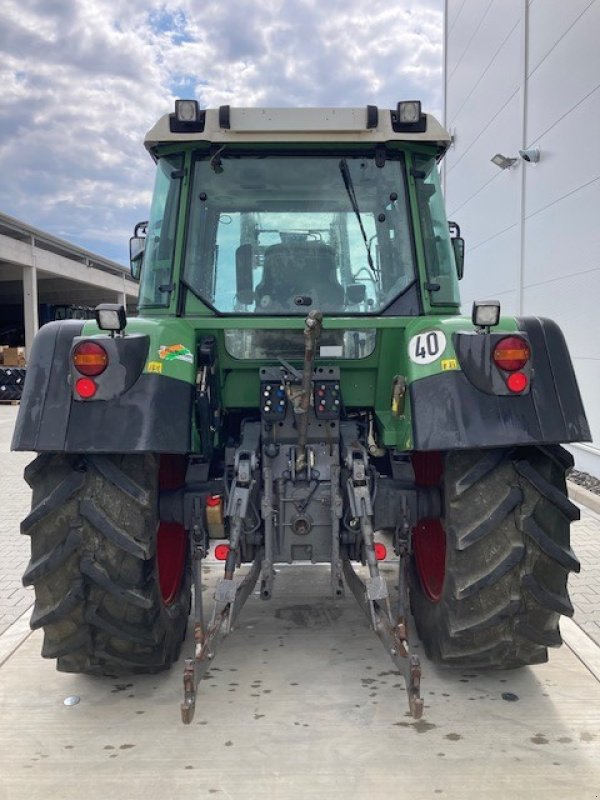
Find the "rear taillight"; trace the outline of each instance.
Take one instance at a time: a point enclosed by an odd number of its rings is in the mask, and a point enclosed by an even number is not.
[[[520,337],[516,336],[508,336],[499,341],[494,348],[492,356],[494,362],[496,366],[505,371],[514,372],[523,368],[530,358],[531,353],[528,343]]]
[[[382,561],[386,559],[387,555],[387,550],[384,544],[380,543],[374,543],[374,551],[377,561]]]
[[[79,396],[84,399],[90,399],[97,393],[97,384],[90,378],[79,378],[75,383],[75,389]]]
[[[525,391],[529,384],[527,376],[521,372],[513,372],[507,377],[506,384],[509,390],[514,393],[519,394]]]
[[[225,544],[219,544],[215,547],[214,554],[216,560],[223,561],[227,560],[228,554],[229,556],[230,549],[229,545]]]
[[[79,344],[74,348],[72,356],[73,365],[78,372],[88,377],[100,375],[106,368],[108,364],[108,356],[106,350],[100,345],[91,341],[87,341]]]

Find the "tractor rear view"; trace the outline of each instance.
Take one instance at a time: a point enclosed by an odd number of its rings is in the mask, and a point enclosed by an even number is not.
[[[195,101],[182,100],[145,137],[158,169],[149,220],[138,225],[132,243],[132,273],[141,274],[139,316],[128,320],[122,306],[98,306],[95,321],[65,320],[44,325],[35,341],[12,447],[39,453],[24,474],[33,491],[32,509],[21,528],[31,539],[32,556],[23,580],[37,595],[31,625],[44,630],[43,656],[56,659],[59,670],[96,674],[158,672],[177,661],[193,604],[194,650],[185,661],[183,721],[193,717],[198,682],[256,584],[263,600],[272,598],[276,563],[328,563],[333,598],[350,588],[405,680],[411,714],[422,716],[421,667],[408,642],[410,612],[430,660],[463,668],[511,668],[544,662],[548,647],[560,645],[559,617],[574,613],[567,593],[567,575],[580,567],[569,545],[569,525],[579,514],[566,494],[565,475],[573,460],[560,443],[589,440],[590,434],[564,338],[552,320],[501,316],[497,301],[475,302],[471,319],[459,315],[458,279],[462,278],[464,247],[457,224],[447,222],[436,168],[450,142],[447,132],[415,102],[400,102],[395,109],[200,109]],[[204,559],[221,560],[224,568],[209,609],[201,607]],[[397,592],[391,592],[379,566],[390,550],[398,560]]]

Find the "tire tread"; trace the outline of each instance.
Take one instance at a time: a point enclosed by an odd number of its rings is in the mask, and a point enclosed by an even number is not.
[[[569,524],[579,517],[578,509],[570,502],[566,491],[565,472],[571,465],[571,456],[558,446],[532,447],[489,452],[461,451],[446,454],[444,477],[446,548],[446,577],[440,602],[432,602],[422,589],[415,561],[411,573],[411,604],[418,631],[429,657],[438,663],[471,668],[515,668],[547,661],[547,648],[559,646],[562,642],[558,625],[560,615],[572,616],[574,610],[565,587],[569,571],[579,571],[580,565],[569,544]]]

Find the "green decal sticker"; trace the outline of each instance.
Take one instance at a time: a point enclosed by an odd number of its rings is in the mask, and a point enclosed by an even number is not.
[[[181,344],[174,344],[176,345],[160,346],[158,353],[160,359],[164,361],[180,360],[189,363],[193,363],[193,356],[190,350]]]

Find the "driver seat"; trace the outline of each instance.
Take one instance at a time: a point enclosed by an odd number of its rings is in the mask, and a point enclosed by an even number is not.
[[[339,310],[343,308],[345,294],[344,289],[337,279],[335,253],[333,248],[320,240],[275,244],[265,249],[262,281],[256,286],[255,293],[257,311],[282,310],[291,310],[294,306],[293,298],[298,296],[310,297],[312,301],[309,305],[323,309]]]

